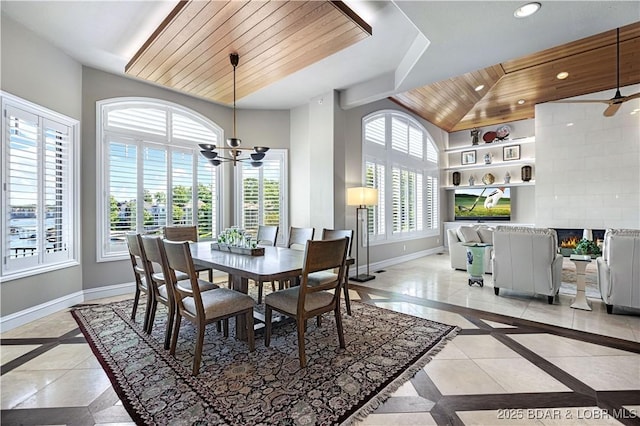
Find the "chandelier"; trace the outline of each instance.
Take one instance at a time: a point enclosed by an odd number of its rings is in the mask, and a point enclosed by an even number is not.
[[[270,148],[262,146],[256,146],[252,148],[244,148],[240,147],[241,141],[236,135],[236,68],[239,62],[239,55],[236,53],[230,53],[230,61],[233,68],[233,137],[225,139],[228,146],[217,147],[215,144],[199,144],[201,149],[201,153],[213,166],[218,166],[225,161],[232,162],[234,166],[239,162],[248,162],[254,167],[261,167],[265,154]],[[227,156],[220,155],[216,150],[228,151]],[[250,150],[250,154],[248,157],[243,154]]]

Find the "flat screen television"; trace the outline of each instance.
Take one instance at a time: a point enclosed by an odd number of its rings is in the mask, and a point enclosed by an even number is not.
[[[506,187],[485,187],[483,188],[463,188],[455,189],[454,202],[455,216],[455,220],[467,220],[488,221],[493,220],[510,221],[511,205],[510,188]]]

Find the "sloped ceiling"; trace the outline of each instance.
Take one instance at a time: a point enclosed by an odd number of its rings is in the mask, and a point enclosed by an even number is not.
[[[426,120],[449,132],[487,126],[534,117],[535,104],[542,103],[616,88],[616,29],[596,35],[458,76],[392,96],[393,101],[409,109]],[[640,83],[640,22],[620,28],[620,87]],[[566,80],[560,80],[555,77],[561,70],[570,73]],[[480,85],[485,85],[481,91],[474,90]],[[519,105],[518,100],[525,100]]]

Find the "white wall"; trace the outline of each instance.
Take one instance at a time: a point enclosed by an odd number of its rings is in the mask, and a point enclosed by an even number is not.
[[[81,116],[81,106],[82,68],[80,64],[52,45],[37,36],[19,24],[2,14],[0,23],[1,31],[0,39],[1,65],[0,89],[27,100],[79,120]],[[46,273],[2,283],[0,313],[2,317],[78,292],[82,289],[82,266],[74,266]]]
[[[309,105],[303,105],[290,111],[290,135],[291,139],[290,146],[289,169],[289,225],[299,227],[308,227],[310,224],[310,202],[311,194],[308,188],[308,183],[310,180],[310,170],[308,166],[310,161],[310,138],[309,123],[310,115],[309,110]]]
[[[566,103],[547,103],[536,106],[536,224],[544,227],[606,229],[611,228],[640,228],[640,98],[623,104],[615,116],[611,117],[602,116],[607,104],[597,103],[570,104]],[[585,95],[574,99],[609,99],[613,97],[614,90]],[[628,95],[640,91],[640,85],[622,88],[621,93]],[[629,114],[635,110],[639,110],[634,114]]]

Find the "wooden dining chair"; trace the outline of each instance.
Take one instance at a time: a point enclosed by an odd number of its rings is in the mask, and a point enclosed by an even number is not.
[[[259,225],[256,240],[257,238],[257,244],[264,246],[275,246],[277,239],[279,228],[279,226],[275,226]],[[258,304],[262,303],[264,281],[257,281],[256,284],[258,287]],[[275,291],[275,283],[271,280],[272,291]]]
[[[171,338],[173,332],[177,308],[174,291],[171,284],[167,279],[170,275],[169,268],[162,238],[157,236],[142,236],[140,240],[143,248],[143,261],[147,282],[153,294],[148,323],[146,331],[149,335],[152,331],[158,302],[164,304],[168,310],[168,316],[165,335],[164,348],[169,350]],[[219,288],[219,286],[210,282],[198,279],[198,286],[201,292]],[[190,286],[190,281],[188,275],[181,272],[176,272],[176,279],[182,286]]]
[[[322,234],[322,240],[328,240],[348,237],[348,242],[347,257],[351,258],[351,250],[354,232],[355,231],[349,229],[345,230],[334,230],[324,228]],[[351,316],[351,310],[348,285],[349,279],[349,265],[345,263],[345,274],[342,286],[344,295],[347,314]],[[323,271],[315,273],[319,279],[322,275],[326,275],[329,278],[333,279],[334,272],[328,271]]]
[[[340,289],[344,279],[346,255],[348,244],[348,237],[334,240],[308,240],[306,244],[304,260],[300,285],[265,295],[265,347],[270,345],[272,323],[271,325],[272,310],[275,310],[287,316],[295,318],[297,331],[300,367],[306,367],[305,338],[305,325],[307,320],[330,311],[334,312],[340,348],[345,348],[345,344],[340,311]],[[339,271],[333,280],[318,280],[314,278],[313,273],[335,268]]]
[[[198,283],[198,279],[188,242],[173,242],[165,240],[163,242],[165,248],[169,270],[170,280],[175,292],[177,308],[177,316],[169,353],[175,354],[182,317],[186,319],[195,325],[197,333],[192,374],[197,376],[200,366],[206,325],[233,317],[244,316],[249,349],[252,353],[255,349],[253,314],[254,300],[248,295],[226,288],[220,288],[201,292]],[[183,272],[189,276],[189,286],[185,285],[184,281],[177,281],[176,272]],[[229,328],[225,327],[225,338]]]
[[[170,241],[183,241],[198,242],[198,231],[197,226],[189,225],[181,225],[179,226],[165,226],[163,232],[164,238]],[[210,268],[196,264],[195,267],[199,276],[201,272],[208,272],[209,277],[209,281],[213,282],[213,270]]]
[[[140,234],[132,233],[127,233],[126,238],[130,259],[132,265],[134,276],[136,289],[135,290],[134,301],[132,310],[131,319],[134,320],[136,315],[141,295],[146,294],[146,302],[145,313],[143,323],[143,329],[146,330],[148,326],[149,317],[153,294],[149,289],[143,262],[144,255],[142,246],[140,242]]]
[[[304,250],[306,246],[306,242],[309,240],[313,240],[315,232],[315,228],[306,228],[290,227],[288,241],[286,247],[291,249],[298,250]],[[291,286],[291,279],[284,280],[278,280],[278,286],[280,290]]]
[[[289,232],[289,238],[286,247],[299,250],[304,250],[306,246],[306,242],[309,240],[313,240],[315,232],[315,228],[304,228],[290,227]]]
[[[257,244],[265,246],[276,246],[277,238],[279,230],[279,226],[259,225],[257,235]]]

